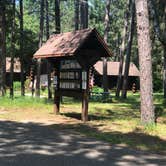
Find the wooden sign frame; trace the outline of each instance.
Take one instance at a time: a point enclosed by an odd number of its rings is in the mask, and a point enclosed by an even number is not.
[[[55,65],[55,69],[53,81],[55,91],[54,96],[54,112],[57,114],[59,114],[60,110],[60,97],[64,96],[81,98],[82,100],[82,119],[85,123],[88,119],[88,113],[89,93],[89,70],[85,69],[83,69],[77,60],[73,58],[62,58],[58,60],[57,60]],[[72,63],[73,61],[73,65]]]

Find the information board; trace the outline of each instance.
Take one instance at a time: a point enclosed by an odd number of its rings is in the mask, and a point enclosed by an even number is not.
[[[87,83],[87,75],[85,71],[82,71],[82,69],[78,62],[75,60],[62,60],[60,61],[60,65],[59,82],[59,88],[62,90],[68,90],[81,91],[82,89],[86,89]]]

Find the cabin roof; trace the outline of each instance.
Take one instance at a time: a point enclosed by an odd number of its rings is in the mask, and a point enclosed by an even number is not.
[[[56,57],[73,56],[77,54],[79,49],[82,48],[87,52],[87,50],[95,50],[99,52],[100,49],[102,53],[103,51],[103,57],[107,57],[111,56],[111,53],[107,45],[99,34],[96,29],[85,29],[81,30],[58,34],[51,35],[50,37],[42,47],[38,49],[34,55],[34,58],[43,58]],[[102,55],[100,52],[100,56],[102,57]],[[89,53],[89,54],[90,55],[92,52]]]
[[[118,76],[119,74],[119,68],[120,62],[114,62],[108,61],[107,64],[107,75],[112,76]],[[129,71],[129,76],[139,76],[139,71],[135,64],[131,62],[130,64]],[[102,61],[98,61],[94,66],[95,69],[99,75],[103,75],[103,63]],[[123,66],[123,74],[124,76],[124,71],[125,63]]]

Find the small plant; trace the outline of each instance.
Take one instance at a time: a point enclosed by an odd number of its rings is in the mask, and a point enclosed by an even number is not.
[[[144,126],[144,130],[149,133],[150,133],[156,130],[156,124],[154,123],[149,123]]]
[[[21,82],[16,81],[15,83],[14,81],[14,88],[17,92],[20,88],[21,90]]]
[[[103,89],[97,86],[95,86],[92,88],[92,92],[102,93],[103,91]]]

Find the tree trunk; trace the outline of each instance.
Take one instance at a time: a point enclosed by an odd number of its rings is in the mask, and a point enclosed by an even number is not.
[[[75,5],[75,30],[78,30],[79,28],[79,0],[76,0],[74,1]]]
[[[10,55],[11,53],[10,57],[11,55],[11,60],[10,64],[11,62],[10,69],[10,97],[13,98],[14,96],[13,80],[14,74],[14,58],[15,54],[14,56],[15,52],[15,0],[13,0],[12,5],[13,5],[12,10],[13,14],[12,17],[12,21],[11,36],[11,50]]]
[[[104,92],[108,92],[108,85],[107,72],[107,58],[103,58],[103,86]]]
[[[55,0],[55,28],[56,34],[60,33],[61,29],[60,16],[60,0]]]
[[[155,117],[154,113],[153,98],[152,78],[152,69],[151,50],[151,45],[149,27],[149,17],[148,13],[147,0],[136,0],[136,6],[137,26],[137,31],[138,47],[139,55],[140,75],[140,85],[141,105],[141,122],[144,124],[154,123]]]
[[[163,84],[164,94],[164,98],[166,98],[166,2],[164,1],[163,0],[164,10],[164,14],[165,30],[163,34],[160,27],[160,25],[159,20],[156,8],[156,5],[154,0],[150,0],[149,3],[150,11],[153,17],[154,30],[159,40],[163,46],[164,59],[164,63],[163,78]]]
[[[166,45],[164,48],[164,67],[163,76],[164,74],[163,79],[164,77],[163,82],[164,86],[163,84],[164,88],[164,97],[166,100]]]
[[[107,44],[108,42],[108,35],[109,31],[110,17],[109,18],[110,8],[111,0],[107,0],[106,3],[105,13],[104,28],[105,26],[104,35],[104,39]],[[104,92],[108,92],[108,85],[107,70],[107,58],[103,58],[103,86]]]
[[[163,44],[164,50],[164,68],[163,75],[164,73],[163,79],[164,93],[164,97],[166,100],[166,43],[164,45]],[[164,13],[165,25],[164,29],[165,28],[164,32],[165,34],[164,33],[165,40],[164,41],[166,42],[166,6],[166,2],[164,2],[164,7],[165,5],[164,9]]]
[[[5,86],[6,80],[5,82],[6,78],[6,33],[5,29],[6,31],[5,24],[6,26],[5,21],[5,6],[4,2],[1,2],[0,7],[0,91],[2,96],[6,95],[5,94]]]
[[[42,45],[43,33],[44,19],[44,0],[41,0],[40,3],[40,25],[39,40],[39,49]],[[36,83],[36,96],[39,97],[40,97],[40,81],[41,67],[41,59],[38,59],[37,62],[37,68]]]
[[[3,56],[2,63],[2,68],[3,72],[2,79],[2,86],[3,90],[2,91],[2,95],[4,96],[6,92],[6,13],[5,15],[6,11],[6,7],[4,4],[3,8],[2,19],[3,17],[2,21],[2,25],[3,37],[2,35],[3,40],[2,55],[3,55],[2,58]]]
[[[23,0],[20,0],[20,54],[21,68],[21,96],[24,96],[25,94],[24,77],[24,50],[23,52],[24,44],[24,39],[23,24]]]
[[[48,59],[46,60],[47,64],[47,74],[48,86],[47,84],[48,88],[48,99],[51,99],[52,98],[51,83],[51,66],[49,60]],[[49,6],[48,8],[49,4],[48,6],[48,0],[45,0],[46,12],[46,38],[49,39]]]
[[[0,95],[2,95],[3,88],[2,85],[2,81],[3,77],[2,79],[3,75],[2,62],[3,56],[2,52],[3,42],[2,36],[3,32],[2,27],[2,23],[3,17],[2,19],[2,14],[3,10],[2,12],[2,6],[1,5],[3,4],[0,3]]]
[[[125,68],[123,80],[122,91],[122,98],[126,98],[127,96],[128,79],[128,78],[130,63],[131,52],[132,46],[133,37],[134,29],[134,25],[135,9],[135,0],[132,0],[130,10],[131,14],[130,25],[128,32],[129,31],[128,39],[128,43],[126,53]]]
[[[104,30],[104,39],[107,44],[108,42],[108,37],[109,29],[110,25],[109,27],[110,21],[110,15],[109,17],[110,12],[110,8],[111,0],[107,0],[106,3],[105,15],[104,24],[105,29]]]
[[[128,8],[124,15],[124,27],[122,35],[122,43],[121,45],[119,59],[120,59],[119,66],[119,71],[117,83],[116,96],[117,97],[121,96],[120,95],[120,91],[122,83],[123,67],[124,58],[125,50],[126,35],[128,23],[129,12],[128,14]],[[128,1],[128,7],[129,5],[129,0]]]
[[[116,45],[115,56],[114,60],[115,62],[121,60],[119,59],[120,49],[119,50],[120,43],[120,34],[119,32],[117,36]]]
[[[156,9],[156,4],[154,0],[149,0],[150,13],[152,14],[154,22],[153,21],[154,29],[154,30],[160,42],[164,45],[165,44],[166,46],[166,37],[162,32],[160,26],[158,15],[157,13],[158,13]],[[165,7],[166,5],[165,4],[166,2],[164,2]]]
[[[88,28],[88,0],[81,0],[80,5],[80,28],[83,29]]]

